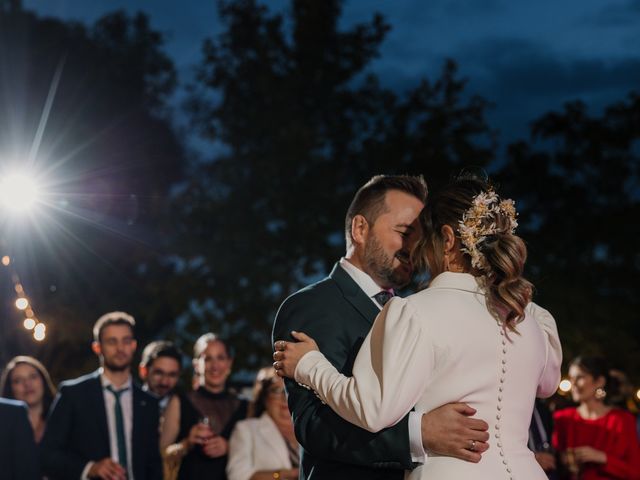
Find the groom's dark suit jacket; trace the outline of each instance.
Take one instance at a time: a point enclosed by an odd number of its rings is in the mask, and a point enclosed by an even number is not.
[[[407,416],[395,426],[376,433],[371,433],[342,419],[327,406],[322,404],[315,394],[291,380],[287,380],[286,385],[297,438],[303,448],[301,462],[301,478],[310,480],[329,479],[401,479],[405,469],[413,468],[410,452]],[[278,312],[273,327],[273,340],[291,340],[290,332],[294,330],[303,332],[314,338],[322,352],[340,372],[350,376],[355,358],[379,310],[342,267],[336,264],[329,277],[297,292],[285,300]]]
[[[41,457],[44,474],[53,480],[71,479],[78,480],[88,461],[97,461],[110,456],[110,443],[103,391],[98,371],[76,379],[63,382],[49,414],[43,439],[41,443]],[[159,413],[157,401],[134,384],[132,392],[133,396],[132,455],[132,469],[135,480],[156,480],[162,478],[162,469],[159,451],[158,424]]]
[[[38,460],[38,454],[33,432],[28,418],[26,405],[22,402],[0,398],[0,480],[37,480],[41,478]]]

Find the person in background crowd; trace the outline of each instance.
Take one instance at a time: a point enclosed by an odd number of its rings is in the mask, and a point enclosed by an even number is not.
[[[37,480],[41,478],[38,455],[33,433],[29,422],[26,405],[22,402],[8,399],[0,398],[0,480]]]
[[[63,382],[50,413],[41,446],[43,472],[52,480],[104,479],[113,480],[155,480],[161,478],[161,464],[158,446],[158,405],[156,400],[132,382],[131,367],[137,344],[134,331],[135,319],[125,312],[111,312],[100,317],[94,325],[92,349],[99,358],[101,366],[97,371],[79,378]]]
[[[166,341],[154,341],[147,345],[143,351],[141,361],[139,365],[139,376],[143,383],[142,389],[151,394],[158,399],[161,414],[163,413],[173,393],[179,379],[181,371],[182,359],[182,352],[170,342]]]
[[[640,479],[640,449],[635,428],[635,419],[630,413],[611,406],[608,401],[617,391],[617,382],[610,377],[606,361],[602,357],[576,357],[570,364],[569,377],[572,384],[571,396],[578,406],[556,411],[554,418],[553,446],[558,452],[562,469],[561,478],[575,480],[599,480],[610,479],[633,480]]]
[[[545,472],[548,478],[552,480],[557,480],[556,467],[556,457],[551,445],[553,428],[553,415],[545,403],[540,399],[536,398],[529,431],[529,439],[528,446],[534,453],[536,460]]]
[[[225,479],[228,449],[228,440],[237,421],[246,418],[248,402],[240,398],[226,386],[233,362],[232,354],[227,344],[215,334],[208,333],[201,336],[194,344],[193,365],[200,382],[198,389],[183,395],[174,395],[166,408],[162,427],[160,443],[164,459],[164,467],[165,479],[178,478],[182,480],[203,479],[214,480]]]
[[[27,356],[17,356],[10,360],[3,373],[0,382],[0,395],[5,398],[23,401],[27,404],[29,419],[36,443],[40,443],[45,429],[46,419],[55,394],[55,389],[51,381],[49,374],[43,364],[33,357]]]
[[[293,425],[287,403],[284,381],[275,374],[275,370],[270,366],[259,370],[254,386],[253,401],[249,410],[250,418],[238,422],[229,441],[229,458],[227,466],[227,475],[229,480],[270,480],[276,478],[287,480],[298,479],[299,447],[294,432]]]

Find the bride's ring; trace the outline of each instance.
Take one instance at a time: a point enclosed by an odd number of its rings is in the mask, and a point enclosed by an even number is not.
[[[467,449],[473,452],[476,450],[476,442],[475,440],[471,440],[470,447]]]
[[[279,341],[278,341],[276,346],[277,350],[282,351],[284,351],[286,347],[286,342],[283,340]]]

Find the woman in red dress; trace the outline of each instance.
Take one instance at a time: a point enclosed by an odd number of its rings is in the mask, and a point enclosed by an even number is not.
[[[562,478],[573,480],[593,480],[610,479],[633,480],[640,479],[640,449],[633,415],[623,410],[611,407],[607,402],[615,387],[613,379],[609,376],[607,364],[603,359],[596,357],[578,357],[570,363],[569,378],[572,384],[572,397],[575,402],[579,403],[578,407],[567,408],[554,413],[554,423],[553,444],[560,457],[560,462],[564,471]]]

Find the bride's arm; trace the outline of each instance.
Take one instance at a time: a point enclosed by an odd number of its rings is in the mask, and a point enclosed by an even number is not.
[[[532,302],[526,308],[526,313],[533,316],[546,337],[545,352],[545,366],[539,380],[537,392],[537,396],[543,398],[549,397],[555,393],[559,384],[561,375],[562,353],[562,349],[554,317],[545,309]]]
[[[376,319],[356,358],[351,378],[340,374],[319,351],[312,351],[303,356],[295,370],[295,380],[309,386],[339,415],[350,422],[372,432],[376,432],[399,422],[419,399],[429,378],[433,363],[433,351],[420,321],[410,303],[404,299],[396,298],[388,303]]]

